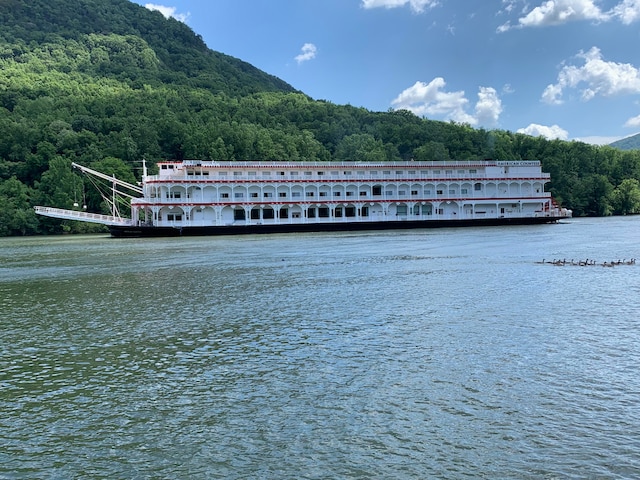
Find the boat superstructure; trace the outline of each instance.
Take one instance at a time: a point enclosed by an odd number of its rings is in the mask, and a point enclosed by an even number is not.
[[[114,214],[108,223],[104,221],[114,236],[202,235],[211,234],[338,230],[510,224],[548,223],[571,216],[571,211],[557,206],[544,185],[550,181],[549,174],[542,172],[540,161],[475,161],[359,163],[353,162],[222,162],[188,160],[179,162],[160,162],[158,175],[148,175],[145,167],[141,186],[125,185],[140,196],[130,195],[131,217],[125,221]],[[54,216],[69,218],[58,211]],[[87,168],[81,167],[85,173],[92,174]]]

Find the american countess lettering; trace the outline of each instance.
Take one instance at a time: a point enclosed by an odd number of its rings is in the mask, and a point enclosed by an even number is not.
[[[540,165],[540,161],[497,161],[496,164],[498,166],[527,166],[536,167]]]

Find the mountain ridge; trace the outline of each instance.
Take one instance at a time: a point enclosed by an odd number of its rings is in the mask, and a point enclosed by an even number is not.
[[[616,141],[609,144],[610,147],[617,148],[623,150],[636,150],[640,149],[640,133],[633,135]]]

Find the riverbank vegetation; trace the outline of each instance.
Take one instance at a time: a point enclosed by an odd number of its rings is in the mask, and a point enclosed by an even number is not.
[[[97,227],[34,216],[34,204],[99,211],[105,208],[89,184],[70,168],[73,161],[133,182],[140,177],[143,157],[150,164],[163,159],[357,161],[442,160],[541,160],[544,171],[551,173],[550,190],[562,206],[572,209],[576,215],[640,214],[640,150],[624,151],[610,147],[538,138],[501,130],[474,129],[468,125],[422,119],[406,111],[375,112],[310,98],[289,85],[237,59],[210,50],[188,26],[125,0],[6,0],[0,7],[0,236],[86,231]]]

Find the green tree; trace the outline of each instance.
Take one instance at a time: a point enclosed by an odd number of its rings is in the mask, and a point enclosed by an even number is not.
[[[636,214],[640,213],[640,182],[635,179],[626,179],[621,182],[621,184],[612,191],[611,202],[614,213],[622,215],[632,214]]]
[[[38,228],[38,221],[34,211],[30,204],[30,189],[27,187],[15,177],[13,177],[1,183],[0,184],[0,204],[2,207],[0,210],[0,236],[17,235],[26,235],[35,233]]]
[[[335,156],[336,160],[341,161],[374,162],[384,162],[387,158],[387,154],[382,140],[376,140],[371,134],[354,134],[346,137],[338,144]]]

